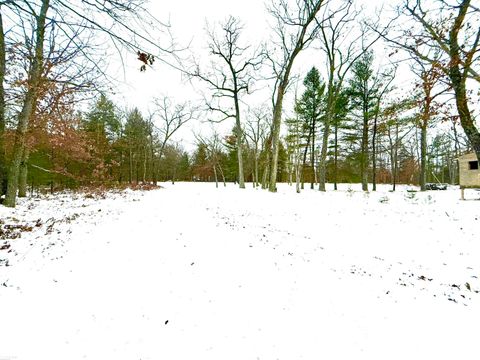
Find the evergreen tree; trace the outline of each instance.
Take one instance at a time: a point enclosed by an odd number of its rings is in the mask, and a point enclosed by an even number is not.
[[[95,103],[90,111],[86,115],[83,122],[83,128],[91,145],[92,151],[91,155],[94,162],[95,162],[94,175],[98,180],[102,179],[107,176],[113,177],[113,164],[119,162],[119,155],[115,153],[115,149],[114,142],[118,140],[121,134],[121,122],[114,103],[102,94]]]
[[[146,122],[141,113],[137,108],[135,108],[128,113],[124,133],[124,138],[127,145],[128,157],[129,162],[128,165],[129,182],[132,182],[135,177],[137,184],[141,179],[144,183],[146,179],[147,164],[149,145],[150,124]]]
[[[305,169],[306,158],[308,150],[310,153],[310,165],[312,170],[311,181],[311,190],[314,186],[315,172],[315,143],[318,126],[320,122],[324,106],[323,101],[323,97],[325,88],[325,84],[321,81],[319,72],[314,66],[307,74],[303,83],[305,87],[305,90],[300,99],[296,103],[295,110],[303,121],[305,143],[305,147],[303,157],[303,164],[302,168]],[[302,189],[304,180],[302,175]]]
[[[193,155],[192,167],[192,171],[193,179],[199,181],[208,181],[211,176],[211,167],[209,167],[207,146],[203,142],[199,142],[195,151]]]
[[[349,100],[347,91],[343,90],[338,92],[339,95],[335,103],[335,109],[332,120],[331,125],[333,128],[334,137],[333,141],[333,150],[334,154],[333,159],[333,174],[334,190],[338,190],[338,168],[339,148],[340,132],[342,131],[351,129],[349,125],[347,120],[347,116],[349,111]]]
[[[360,120],[361,135],[360,158],[360,167],[362,183],[362,190],[368,191],[368,178],[369,156],[369,126],[374,113],[376,100],[378,95],[378,78],[373,73],[373,52],[369,51],[364,54],[352,67],[353,76],[349,83],[349,90],[348,94],[350,98],[352,109],[357,119]]]
[[[95,134],[96,141],[99,143],[105,138],[108,142],[112,142],[119,137],[121,128],[121,123],[115,107],[114,103],[102,94],[94,105],[91,111],[87,114],[84,126],[86,131]]]

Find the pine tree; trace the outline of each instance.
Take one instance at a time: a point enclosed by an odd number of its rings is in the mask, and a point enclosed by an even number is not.
[[[295,109],[297,113],[303,121],[303,129],[305,141],[305,146],[303,156],[303,162],[302,169],[305,169],[306,158],[308,150],[310,153],[310,165],[312,170],[311,183],[311,190],[314,186],[315,174],[315,143],[318,126],[320,122],[324,107],[323,98],[325,88],[325,84],[321,80],[319,72],[314,66],[307,74],[303,83],[305,87],[305,90],[300,99],[296,103]],[[302,189],[304,180],[302,174]]]
[[[368,191],[368,178],[369,156],[369,129],[375,107],[376,100],[379,91],[378,86],[378,78],[373,73],[373,51],[368,51],[352,67],[353,76],[349,83],[349,95],[352,106],[356,116],[360,121],[361,134],[360,159],[360,168],[362,183],[362,190]]]

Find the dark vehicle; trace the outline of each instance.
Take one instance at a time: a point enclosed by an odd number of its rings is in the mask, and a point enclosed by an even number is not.
[[[448,184],[440,183],[428,183],[425,186],[427,191],[428,190],[447,190],[447,188]]]

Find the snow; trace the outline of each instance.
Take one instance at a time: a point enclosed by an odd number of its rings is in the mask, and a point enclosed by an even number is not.
[[[0,245],[11,245],[8,249],[0,250],[0,359],[254,359],[478,359],[478,326],[480,319],[480,243],[478,234],[480,211],[477,191],[467,190],[467,201],[459,201],[460,191],[454,188],[446,191],[408,192],[415,188],[402,186],[396,193],[383,184],[377,192],[363,193],[357,185],[341,185],[340,190],[323,193],[309,190],[296,194],[293,187],[281,183],[276,194],[251,188],[240,190],[232,184],[216,189],[212,183],[165,183],[159,190],[110,192],[104,196],[66,193],[20,200],[17,209],[0,208],[0,229],[10,224],[25,227],[11,230],[19,238],[0,240]]]

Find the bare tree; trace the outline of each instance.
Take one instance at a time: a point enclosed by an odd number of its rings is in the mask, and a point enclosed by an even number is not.
[[[254,164],[254,180],[253,178],[254,187],[259,187],[259,163],[260,153],[262,146],[262,142],[265,138],[267,132],[269,128],[269,125],[267,121],[268,116],[268,112],[265,107],[261,107],[251,110],[246,123],[245,129],[245,133],[246,137],[250,140],[253,146]]]
[[[272,134],[271,138],[272,154],[269,187],[269,191],[276,192],[276,184],[278,164],[278,156],[280,141],[280,130],[282,122],[282,115],[284,95],[287,91],[290,84],[292,68],[295,60],[301,51],[308,47],[316,37],[322,23],[316,21],[316,16],[329,0],[296,0],[292,9],[287,0],[281,0],[279,1],[273,1],[268,10],[273,17],[275,22],[274,32],[276,37],[273,41],[276,47],[280,49],[281,53],[278,59],[267,53],[267,56],[272,66],[275,81],[274,90],[272,97],[273,107],[273,111]]]
[[[427,164],[427,131],[429,126],[432,126],[432,119],[438,112],[440,106],[435,100],[440,96],[446,92],[448,88],[440,88],[435,91],[435,88],[439,85],[442,74],[440,70],[435,66],[427,63],[427,64],[420,60],[416,62],[416,67],[412,67],[412,71],[416,74],[420,81],[419,87],[422,89],[421,96],[418,102],[421,109],[418,118],[417,125],[420,130],[420,173],[419,180],[421,191],[426,191]]]
[[[405,0],[403,4],[398,10],[399,14],[396,28],[385,37],[393,46],[405,50],[412,58],[416,58],[437,68],[448,78],[448,85],[453,89],[460,122],[478,158],[480,158],[480,133],[473,118],[470,108],[467,84],[467,79],[472,79],[480,83],[480,8],[470,0],[461,0],[451,3],[444,0],[427,1],[423,0]]]
[[[258,70],[262,60],[261,56],[251,51],[250,46],[241,46],[240,37],[243,27],[238,18],[230,16],[221,26],[220,34],[211,29],[207,29],[209,40],[209,51],[218,61],[212,63],[210,72],[203,72],[197,63],[193,70],[188,72],[191,77],[200,79],[207,84],[211,92],[211,100],[207,101],[208,110],[219,113],[221,117],[217,122],[231,118],[235,119],[235,126],[234,130],[236,141],[238,164],[238,179],[240,188],[244,188],[243,143],[244,135],[240,105],[242,95],[250,92],[254,78],[252,72]],[[231,100],[232,104],[225,107],[223,99]]]
[[[177,131],[186,123],[196,117],[197,110],[198,109],[188,102],[174,104],[170,98],[166,96],[154,100],[155,109],[150,116],[150,121],[158,133],[160,138],[160,140],[157,157],[161,158],[168,142]]]
[[[213,170],[214,174],[215,184],[216,182],[216,188],[218,188],[218,177],[217,168],[223,180],[224,187],[226,187],[226,183],[224,173],[220,161],[220,159],[222,144],[219,134],[215,130],[212,135],[208,139],[198,134],[195,134],[195,137],[198,143],[204,145],[207,153],[207,157]]]

